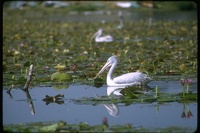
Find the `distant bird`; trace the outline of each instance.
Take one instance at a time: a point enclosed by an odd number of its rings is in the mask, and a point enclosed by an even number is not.
[[[117,59],[117,58],[114,54],[114,56],[109,57],[106,63],[96,76],[95,78],[99,75],[106,69],[110,67],[111,67],[107,75],[107,79],[106,81],[108,86],[126,86],[139,85],[146,84],[152,80],[152,79],[145,74],[144,74],[140,72],[135,72],[124,74],[120,76],[113,78],[112,77],[112,73],[113,73],[116,66],[118,62]]]
[[[134,1],[130,2],[116,2],[116,6],[123,8],[132,8],[130,7],[135,8],[139,8],[140,6],[137,1]]]
[[[99,29],[91,38],[91,41],[95,36],[95,41],[98,42],[112,42],[113,41],[113,37],[109,35],[103,36],[101,37],[103,31],[101,30],[103,29]]]
[[[130,8],[132,4],[131,2],[116,2],[116,6],[124,8]]]
[[[117,29],[122,29],[124,26],[122,12],[120,10],[118,13],[119,19],[119,23],[120,23],[117,27]]]

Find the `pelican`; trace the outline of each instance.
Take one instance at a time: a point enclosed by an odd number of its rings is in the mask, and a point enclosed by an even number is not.
[[[122,13],[120,10],[118,13],[118,15],[120,19],[119,21],[120,23],[117,27],[117,29],[122,29],[124,26]]]
[[[109,35],[103,36],[101,37],[103,31],[101,30],[103,29],[99,29],[91,38],[92,40],[95,36],[95,41],[98,42],[112,42],[113,41],[113,37]]]
[[[107,79],[106,81],[108,86],[126,86],[139,85],[146,84],[152,80],[152,79],[145,74],[144,74],[140,72],[135,72],[124,74],[120,76],[113,78],[112,77],[112,73],[113,73],[118,62],[117,59],[117,58],[114,54],[114,56],[109,57],[106,63],[103,67],[98,73],[94,79],[99,75],[106,69],[110,67],[111,67],[107,75]]]

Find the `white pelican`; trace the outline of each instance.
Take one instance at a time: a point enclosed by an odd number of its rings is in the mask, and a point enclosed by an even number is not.
[[[118,15],[120,19],[119,21],[120,23],[117,27],[117,29],[122,29],[124,26],[122,13],[120,10],[118,13]]]
[[[114,56],[109,57],[106,63],[96,76],[95,78],[99,75],[106,69],[109,67],[111,67],[107,75],[107,79],[106,81],[108,86],[126,86],[139,85],[146,84],[152,80],[152,79],[145,74],[144,74],[140,72],[135,72],[124,74],[120,76],[116,77],[112,79],[112,74],[118,62],[117,59],[117,58],[114,54]]]
[[[102,33],[103,32],[102,29],[100,29],[91,37],[92,40],[95,37],[95,40],[96,42],[112,42],[113,41],[113,37],[109,35],[103,36],[101,37]],[[96,36],[96,37],[95,36]]]

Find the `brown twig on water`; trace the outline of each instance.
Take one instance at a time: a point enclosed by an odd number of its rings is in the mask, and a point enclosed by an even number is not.
[[[23,91],[25,92],[29,105],[30,106],[31,114],[34,115],[35,113],[34,105],[31,97],[29,93],[28,89],[24,89]]]
[[[26,90],[28,90],[30,83],[32,79],[33,71],[34,66],[32,65],[30,65],[29,72],[27,76],[27,80],[25,85],[23,89]]]

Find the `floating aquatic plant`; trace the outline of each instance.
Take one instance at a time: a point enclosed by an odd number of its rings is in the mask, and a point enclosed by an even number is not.
[[[64,81],[70,81],[71,80],[71,76],[69,74],[60,72],[56,72],[51,75],[51,80]]]

